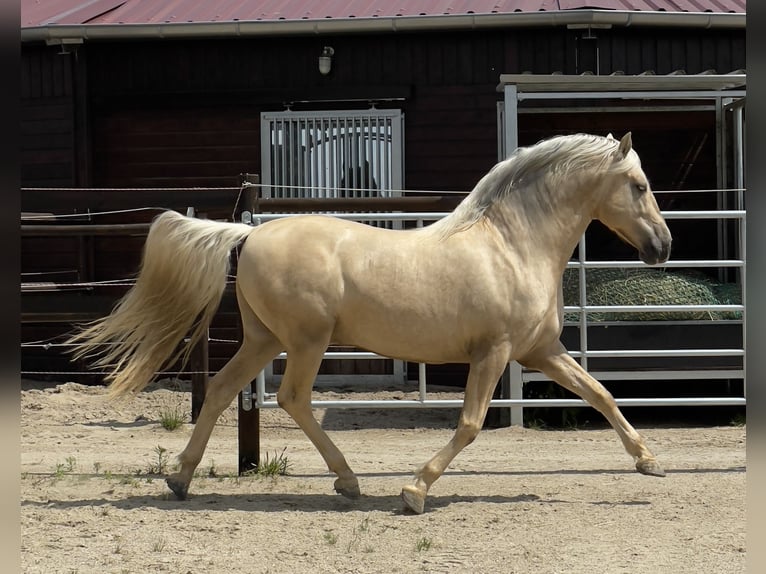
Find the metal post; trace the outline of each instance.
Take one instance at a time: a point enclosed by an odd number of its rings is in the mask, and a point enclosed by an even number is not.
[[[499,406],[497,407],[491,407],[488,412],[487,421],[487,426],[496,428],[507,427],[511,424],[511,407]],[[511,392],[511,384],[510,363],[506,367],[500,379],[493,398],[506,399],[510,398]]]
[[[506,84],[504,87],[504,110],[505,120],[503,128],[504,132],[504,142],[505,158],[509,157],[518,146],[518,101],[517,86],[514,84]]]
[[[523,397],[523,384],[522,367],[518,362],[512,361],[509,365],[508,371],[509,377],[510,399],[515,400],[521,400]],[[510,407],[510,422],[511,426],[523,426],[523,407],[520,405]]]

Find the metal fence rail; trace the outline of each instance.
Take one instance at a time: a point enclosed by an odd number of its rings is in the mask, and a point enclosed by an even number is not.
[[[624,269],[649,267],[640,261],[593,261],[586,258],[586,237],[582,237],[578,251],[578,259],[569,262],[568,267],[579,270],[579,305],[565,305],[565,313],[577,313],[580,320],[566,324],[579,326],[580,348],[569,352],[587,369],[589,359],[618,358],[678,358],[741,357],[741,366],[707,369],[697,367],[692,360],[688,368],[666,368],[647,370],[592,370],[591,375],[602,380],[745,380],[745,340],[744,335],[745,313],[744,285],[745,259],[745,210],[704,210],[700,211],[664,211],[665,219],[707,219],[732,220],[739,223],[738,245],[739,259],[668,261],[663,268],[732,268],[740,270],[740,284],[743,290],[743,304],[709,305],[587,305],[586,269]],[[646,313],[684,311],[735,312],[742,313],[742,348],[590,349],[588,342],[588,328],[594,324],[588,314],[603,312],[616,313],[639,312]],[[587,402],[577,399],[537,399],[523,398],[522,389],[525,382],[548,380],[543,374],[524,370],[517,362],[510,365],[509,396],[492,400],[489,406],[510,408],[511,425],[523,425],[523,407],[587,407]],[[404,400],[313,400],[313,408],[458,408],[464,403],[459,399],[440,400],[428,398],[425,364],[419,364],[417,385],[418,399]],[[619,398],[615,401],[621,406],[730,406],[745,405],[747,397],[743,396],[729,397]],[[410,221],[419,227],[448,215],[442,212],[379,213],[332,213],[336,217],[364,222],[392,221]],[[267,372],[260,372],[253,386],[249,385],[241,393],[242,410],[279,407],[274,397],[266,392]],[[389,359],[369,352],[326,352],[325,359]],[[288,213],[252,214],[244,212],[242,221],[256,225],[274,219],[296,216]],[[406,369],[398,368],[392,376],[399,382],[406,376]],[[671,325],[677,321],[664,321]]]

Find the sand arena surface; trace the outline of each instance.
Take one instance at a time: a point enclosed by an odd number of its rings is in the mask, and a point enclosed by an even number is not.
[[[272,409],[261,412],[261,454],[286,454],[291,474],[279,478],[237,477],[237,411],[232,405],[219,420],[186,501],[176,501],[157,474],[158,448],[166,449],[169,463],[184,447],[193,427],[188,422],[171,433],[159,425],[160,410],[173,407],[190,410],[188,388],[177,391],[155,383],[129,403],[107,403],[104,387],[22,381],[21,404],[21,522],[23,571],[31,573],[314,573],[475,572],[591,574],[596,573],[740,573],[745,571],[745,427],[638,428],[669,475],[665,479],[639,475],[613,429],[555,431],[515,428],[485,429],[433,486],[423,515],[404,514],[399,496],[401,486],[412,481],[412,472],[450,439],[457,417],[457,409],[360,411],[316,410],[315,414],[359,476],[363,497],[352,502],[332,492],[333,479],[315,448],[284,412]],[[404,390],[390,389],[372,393],[352,392],[354,398],[405,397]],[[347,396],[349,389],[317,390],[319,398]],[[461,395],[447,390],[434,396],[449,398]]]

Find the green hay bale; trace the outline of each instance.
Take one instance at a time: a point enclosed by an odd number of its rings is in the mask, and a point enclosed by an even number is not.
[[[735,284],[717,284],[704,276],[687,273],[673,273],[652,269],[591,269],[586,271],[587,304],[592,305],[701,305],[738,304],[741,300],[740,287]],[[595,321],[710,320],[739,318],[739,312],[689,311],[665,312],[589,313],[588,320]],[[565,305],[579,305],[579,293],[578,270],[568,269],[564,273],[563,284]],[[578,321],[578,315],[568,312],[564,319],[568,321]]]

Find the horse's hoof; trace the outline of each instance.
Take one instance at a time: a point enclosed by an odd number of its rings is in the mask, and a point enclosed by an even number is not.
[[[186,500],[188,495],[188,483],[179,480],[173,476],[171,476],[166,478],[166,483],[170,489],[175,495],[178,500]]]
[[[641,473],[647,475],[661,477],[665,477],[666,474],[662,467],[653,459],[641,459],[636,464],[636,469]]]
[[[414,486],[406,486],[402,488],[401,496],[406,508],[417,514],[423,514],[425,505],[425,494],[423,493]]]
[[[344,479],[338,478],[334,484],[335,491],[347,498],[354,499],[359,498],[361,494],[357,479]]]

